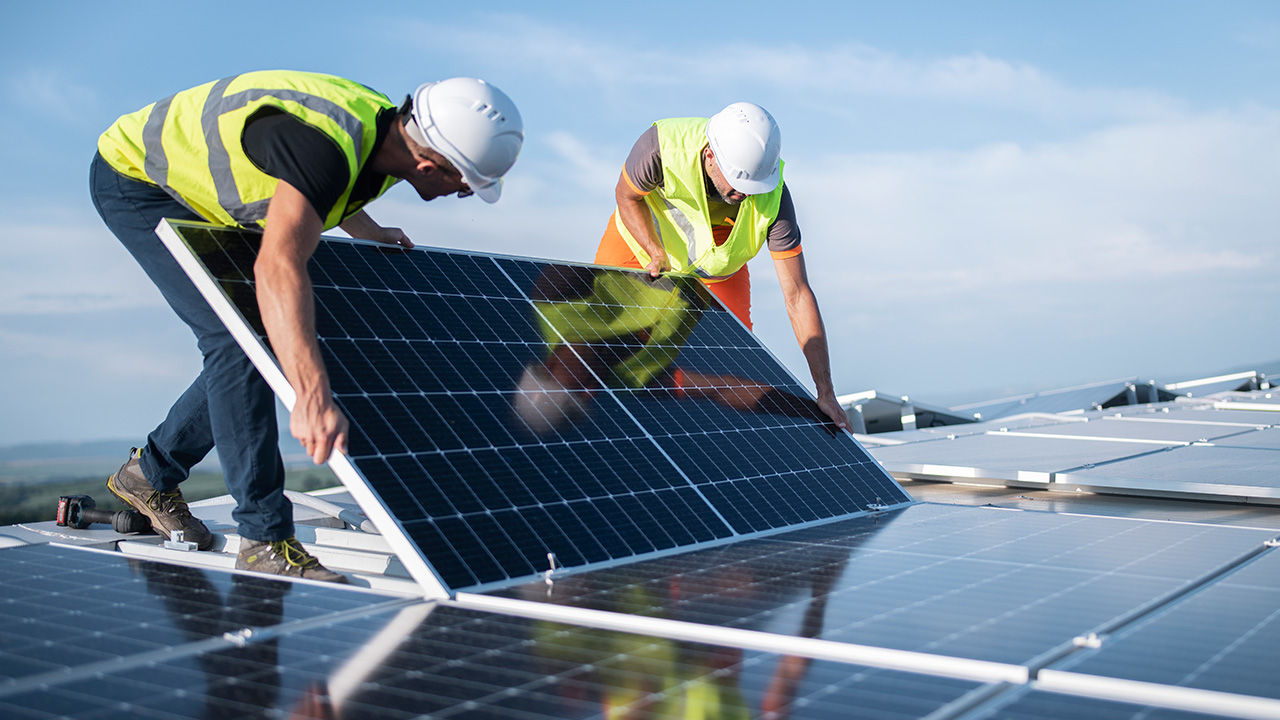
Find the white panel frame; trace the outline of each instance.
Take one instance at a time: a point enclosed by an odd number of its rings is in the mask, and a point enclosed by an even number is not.
[[[162,219],[156,228],[156,233],[185,272],[288,410],[292,411],[297,399],[295,392],[273,354],[260,342],[252,328],[179,235],[176,227],[217,228],[208,224]],[[344,453],[335,449],[327,463],[405,566],[407,571],[423,590],[426,598],[444,598],[450,595],[449,590],[425,557],[409,538],[403,527]]]

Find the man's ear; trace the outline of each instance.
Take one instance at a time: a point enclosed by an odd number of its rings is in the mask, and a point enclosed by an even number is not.
[[[431,158],[423,156],[415,157],[415,169],[420,173],[425,174],[429,174],[433,171],[437,171],[440,167]]]

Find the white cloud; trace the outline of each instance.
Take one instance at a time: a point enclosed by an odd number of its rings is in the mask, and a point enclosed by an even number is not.
[[[94,115],[93,110],[99,103],[98,93],[90,86],[73,80],[65,71],[51,67],[27,67],[12,73],[7,79],[7,93],[11,102],[16,106],[67,125],[78,126]]]
[[[859,43],[818,46],[791,44],[771,47],[710,42],[694,48],[664,46],[646,38],[629,44],[614,37],[601,38],[597,32],[519,15],[499,15],[482,26],[435,27],[428,33],[412,22],[399,30],[408,42],[420,42],[423,36],[460,52],[471,53],[478,47],[501,47],[507,65],[569,89],[565,107],[582,107],[581,101],[608,107],[650,107],[674,94],[704,95],[726,87],[740,87],[745,77],[759,97],[777,97],[825,115],[847,116],[854,100],[895,99],[922,100],[1033,114],[1060,124],[1064,119],[1146,118],[1174,112],[1184,105],[1176,99],[1151,89],[1071,87],[1034,65],[974,52],[914,59]]]
[[[568,132],[560,131],[547,132],[542,140],[552,148],[556,155],[565,165],[556,173],[562,181],[570,182],[577,188],[595,193],[601,188],[612,188],[617,182],[620,166],[610,149],[589,146],[584,142]]]
[[[0,314],[12,315],[76,313],[81,311],[164,306],[162,297],[127,252],[97,217],[80,206],[72,208],[47,207],[38,213],[29,208],[7,210],[5,215],[18,221],[5,228],[6,243],[0,244]],[[23,218],[37,215],[59,219],[51,222]]]
[[[961,152],[792,158],[789,179],[802,213],[801,223],[812,249],[842,268],[866,268],[866,282],[887,288],[908,281],[938,295],[979,290],[992,285],[1027,288],[1059,283],[1117,281],[1134,276],[1206,275],[1219,272],[1251,271],[1257,257],[1274,244],[1273,195],[1280,178],[1280,113],[1260,112],[1183,118],[1175,121],[1119,126],[1061,143],[1023,146],[1007,143]]]

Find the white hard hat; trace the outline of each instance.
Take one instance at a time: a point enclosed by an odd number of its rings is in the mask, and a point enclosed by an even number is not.
[[[744,194],[751,195],[772,192],[777,186],[780,178],[779,165],[781,133],[774,119],[764,108],[749,102],[737,102],[729,105],[709,119],[706,130],[707,140],[721,171],[732,188]]]
[[[413,140],[440,153],[457,169],[474,194],[489,203],[496,202],[501,195],[502,177],[515,163],[523,141],[523,122],[518,110],[512,100],[502,91],[480,79],[459,77],[421,85],[413,94],[412,121],[405,126]]]

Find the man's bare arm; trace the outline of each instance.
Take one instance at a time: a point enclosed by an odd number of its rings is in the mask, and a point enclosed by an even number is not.
[[[817,399],[820,409],[840,428],[847,429],[848,424],[847,417],[836,400],[831,377],[827,338],[816,298],[808,281],[803,255],[799,254],[791,257],[775,259],[775,265],[788,314],[797,340],[806,358],[817,393]]]
[[[670,268],[666,252],[661,243],[649,209],[644,200],[645,196],[635,191],[627,180],[625,168],[620,175],[615,191],[618,211],[620,220],[649,256],[646,268],[651,277],[657,278],[660,273]]]
[[[399,245],[411,249],[414,245],[401,228],[383,227],[375,221],[363,210],[359,210],[339,224],[340,228],[354,238],[369,240],[389,244]]]
[[[333,401],[327,375],[316,338],[314,298],[306,264],[318,245],[322,222],[306,198],[293,186],[281,180],[270,203],[261,247],[254,269],[259,307],[271,345],[297,397],[291,416],[290,428],[317,465],[326,462],[333,449],[346,449],[348,421]]]

